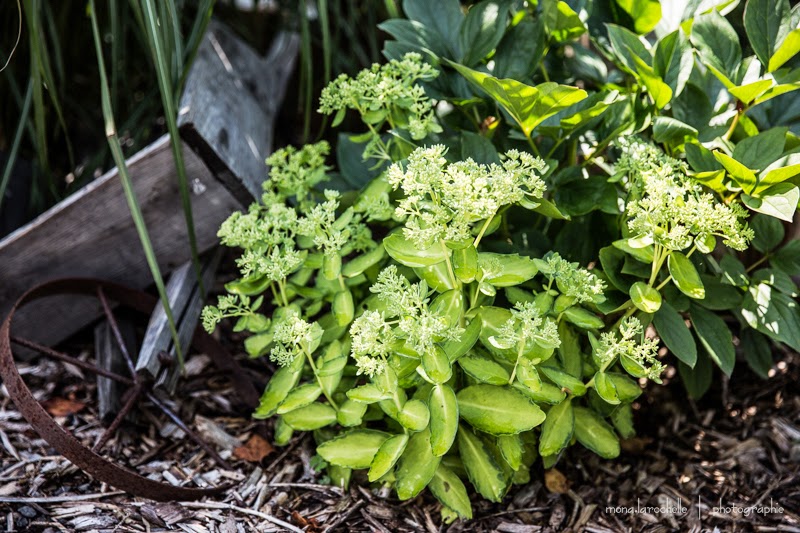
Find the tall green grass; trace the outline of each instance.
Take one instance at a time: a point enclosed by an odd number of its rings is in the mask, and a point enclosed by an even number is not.
[[[101,104],[105,122],[105,132],[112,155],[117,166],[127,202],[155,284],[165,311],[179,363],[183,366],[183,353],[173,315],[166,291],[163,279],[145,222],[136,196],[133,187],[117,132],[111,100],[109,85],[105,67],[104,57],[94,0],[90,0],[89,9],[96,55],[99,72],[101,92]]]

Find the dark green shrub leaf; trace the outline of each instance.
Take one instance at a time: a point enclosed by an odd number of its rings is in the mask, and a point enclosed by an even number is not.
[[[740,336],[742,352],[746,361],[752,370],[763,379],[767,379],[773,366],[773,360],[772,349],[767,337],[750,328],[742,329]]]
[[[500,78],[525,79],[538,65],[545,50],[546,35],[543,17],[538,17],[534,20],[526,17],[507,32],[498,46],[494,57],[495,65],[494,74]]]
[[[699,340],[712,359],[726,375],[730,376],[735,364],[735,354],[731,332],[722,318],[696,305],[692,305],[690,312],[691,320]]]
[[[750,169],[757,170],[765,169],[771,163],[780,157],[783,152],[786,134],[789,129],[785,127],[775,127],[751,137],[745,138],[736,145],[732,153],[734,159]]]
[[[741,314],[750,327],[778,341],[786,344],[796,350],[800,350],[800,310],[796,299],[777,290],[765,283],[759,283],[749,287],[748,291],[744,298]]]
[[[792,240],[776,252],[771,259],[771,264],[780,269],[789,275],[794,276],[800,276],[800,240]]]
[[[464,52],[461,62],[468,66],[473,66],[487,56],[500,42],[503,37],[508,21],[508,0],[484,0],[470,7],[460,29],[459,38],[461,48]]]
[[[742,52],[738,36],[729,22],[715,10],[709,13],[695,17],[691,33],[691,41],[696,47],[705,63],[724,74],[729,78],[733,78],[742,60]]]
[[[694,399],[699,399],[706,393],[710,386],[712,379],[712,368],[710,360],[705,354],[700,354],[694,369],[679,361],[678,368],[681,379],[690,397]]]
[[[751,47],[763,65],[769,65],[772,56],[780,42],[785,38],[787,33],[794,28],[789,28],[787,23],[790,19],[790,8],[788,0],[748,0],[744,13],[744,25]]]
[[[697,360],[697,350],[695,340],[680,314],[667,302],[662,302],[662,306],[655,314],[653,318],[653,322],[658,334],[663,342],[675,357],[690,367],[694,367]]]
[[[458,0],[445,0],[435,3],[425,0],[404,0],[403,9],[406,15],[410,20],[419,22],[429,31],[437,33],[441,40],[448,45],[451,57],[461,57],[460,43],[458,36],[464,17]]]
[[[636,64],[634,57],[649,65],[652,61],[652,56],[642,40],[639,36],[623,27],[612,24],[606,24],[609,40],[615,55],[631,73],[636,73]]]
[[[661,38],[656,44],[653,65],[656,74],[661,77],[672,90],[674,97],[680,95],[689,79],[694,63],[692,48],[683,32],[679,29]]]
[[[682,144],[687,136],[694,138],[698,136],[698,131],[693,127],[680,121],[670,117],[659,116],[655,118],[653,129],[653,139],[658,142],[677,144]]]

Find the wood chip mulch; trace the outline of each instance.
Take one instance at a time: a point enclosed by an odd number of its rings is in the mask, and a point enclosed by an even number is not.
[[[680,382],[667,380],[665,386],[650,386],[636,406],[637,437],[623,443],[624,452],[617,461],[604,461],[575,445],[552,471],[533,470],[530,484],[513,488],[501,504],[474,500],[474,520],[442,524],[438,503],[428,495],[400,503],[384,488],[371,486],[356,476],[347,492],[324,484],[324,477],[313,468],[313,444],[309,436],[297,436],[286,448],[272,448],[270,425],[254,421],[232,407],[233,394],[226,380],[215,373],[206,356],[196,356],[187,363],[187,375],[171,404],[234,468],[222,469],[173,424],[145,406],[105,448],[106,455],[154,479],[180,485],[206,487],[233,481],[235,486],[222,496],[202,502],[158,503],[132,497],[96,483],[53,451],[34,433],[9,400],[4,388],[0,389],[0,531],[49,532],[146,532],[169,531],[234,533],[255,531],[502,532],[508,533],[583,532],[751,531],[800,533],[800,355],[784,353],[767,382],[755,377],[741,360],[732,380],[719,378],[702,402],[688,402]],[[25,379],[54,417],[90,446],[105,429],[96,414],[94,378],[73,367],[43,358],[18,364]]]

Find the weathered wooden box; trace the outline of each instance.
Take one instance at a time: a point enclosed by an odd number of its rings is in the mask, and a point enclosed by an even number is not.
[[[289,33],[278,33],[268,55],[262,58],[222,25],[212,21],[190,72],[179,108],[179,121],[186,168],[192,191],[191,198],[198,247],[204,252],[217,243],[216,233],[221,222],[232,212],[256,198],[267,172],[263,161],[272,149],[274,121],[295,63],[299,37]],[[15,300],[26,290],[39,283],[59,277],[97,277],[142,289],[153,282],[127,204],[116,168],[112,170],[0,241],[0,318],[5,315]],[[168,136],[163,136],[128,160],[128,167],[161,270],[166,273],[191,259],[188,236],[180,201],[175,167]],[[94,320],[100,313],[96,300],[54,297],[25,307],[15,318],[13,333],[47,345],[58,343]]]

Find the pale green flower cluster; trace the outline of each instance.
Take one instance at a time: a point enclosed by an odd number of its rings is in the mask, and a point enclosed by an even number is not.
[[[325,158],[330,154],[330,146],[325,140],[314,144],[308,144],[299,149],[289,146],[278,150],[268,157],[266,162],[270,167],[269,180],[264,183],[266,193],[262,204],[271,205],[275,200],[282,201],[291,196],[296,196],[299,206],[305,206],[308,199],[309,194],[315,186],[326,179],[326,172],[331,168],[325,165]],[[273,198],[275,194],[280,198]]]
[[[502,207],[530,199],[542,199],[545,186],[539,175],[546,167],[544,161],[527,153],[509,150],[501,164],[480,164],[470,159],[449,164],[445,157],[447,149],[442,144],[417,149],[409,155],[406,169],[395,163],[387,171],[387,179],[394,189],[401,188],[406,197],[401,200],[395,212],[396,216],[405,220],[404,234],[419,248],[424,249],[439,241],[462,242],[471,239],[472,224],[481,220],[490,220]]]
[[[261,305],[263,301],[262,297],[257,298],[255,301],[251,301],[249,296],[228,294],[220,296],[218,300],[217,306],[207,306],[203,308],[201,315],[202,326],[207,332],[212,333],[219,322],[224,318],[251,315],[255,313]]]
[[[384,318],[380,312],[368,310],[355,319],[350,329],[351,341],[351,354],[356,362],[358,375],[365,374],[372,377],[382,372],[386,365],[385,358],[392,352],[392,345],[396,339],[392,327]]]
[[[558,253],[554,253],[546,258],[547,269],[542,271],[550,280],[555,282],[560,292],[580,303],[595,301],[602,296],[606,286],[604,281],[586,269],[580,268],[578,262],[572,263],[564,259]]]
[[[718,201],[688,176],[686,164],[669,157],[656,147],[643,141],[622,139],[617,142],[622,152],[616,167],[618,171],[627,174],[632,197],[627,207],[629,229],[634,237],[649,240],[670,250],[684,250],[696,242],[705,253],[714,248],[708,245],[708,240],[720,237],[725,245],[737,250],[745,250],[753,237],[753,232],[743,221],[747,216],[746,210],[738,203],[727,205]]]
[[[355,78],[342,74],[323,89],[320,98],[320,112],[324,114],[338,113],[337,121],[341,119],[346,108],[357,110],[367,124],[380,126],[384,121],[389,121],[392,127],[406,130],[414,141],[422,139],[430,133],[442,131],[435,119],[431,103],[424,91],[416,82],[433,80],[438,74],[438,70],[423,61],[419,53],[408,53],[400,60],[392,60],[385,65],[373,64],[371,68],[362,70]]]
[[[595,352],[599,360],[604,363],[608,363],[619,357],[628,357],[643,367],[647,373],[647,377],[656,382],[660,383],[660,375],[664,369],[663,364],[657,359],[657,355],[659,343],[657,339],[651,338],[642,338],[643,327],[640,321],[634,317],[624,317],[619,326],[619,338],[615,332],[607,332],[602,334]]]
[[[316,205],[301,218],[297,221],[297,233],[312,238],[315,245],[326,254],[334,254],[343,250],[350,243],[349,251],[366,249],[371,243],[371,233],[368,227],[361,222],[361,216],[350,213],[345,217],[337,219],[336,212],[339,207],[340,193],[327,189],[324,193],[326,200]]]
[[[449,340],[457,340],[463,332],[462,328],[452,326],[446,319],[433,313],[428,306],[428,287],[424,281],[413,284],[400,274],[394,265],[390,265],[379,274],[377,281],[370,289],[379,299],[386,308],[385,314],[389,317],[397,317],[395,330],[392,335],[405,341],[406,346],[420,354],[433,349],[436,343]],[[373,344],[371,349],[362,344],[354,354],[358,355],[369,352],[371,355],[380,354],[382,350],[388,349],[388,343],[379,348]],[[363,340],[370,339],[358,330],[369,325],[374,329],[380,325],[375,315],[370,315],[369,322],[361,322],[357,331],[361,333]]]
[[[544,348],[557,348],[560,344],[556,323],[548,318],[544,318],[538,308],[531,302],[517,302],[511,311],[512,317],[502,325],[498,339],[498,345],[509,348],[519,346],[523,353],[531,350],[534,343]]]
[[[265,277],[270,281],[281,280],[301,266],[307,253],[296,249],[295,240],[295,232],[297,225],[297,215],[295,210],[282,203],[274,203],[268,206],[252,205],[246,215],[240,212],[233,213],[222,225],[218,233],[223,244],[233,247],[240,247],[244,249],[242,256],[236,260],[243,278],[256,278]]]
[[[289,313],[284,319],[275,326],[273,340],[275,344],[270,353],[270,359],[281,367],[290,364],[297,355],[312,355],[314,341],[322,335],[323,331],[317,322],[310,323],[302,319],[295,313]]]

